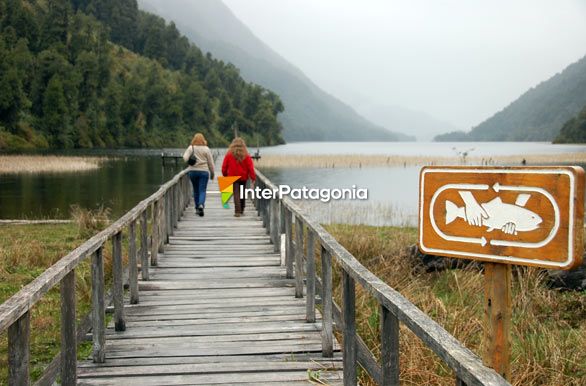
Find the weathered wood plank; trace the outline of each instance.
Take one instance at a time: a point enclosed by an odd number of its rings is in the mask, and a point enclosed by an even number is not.
[[[312,323],[316,321],[315,302],[315,277],[316,273],[315,266],[315,256],[314,252],[315,248],[314,241],[314,235],[310,228],[307,229],[306,252],[306,297],[307,295],[306,304],[306,318],[307,322]]]
[[[30,381],[29,379],[30,375],[30,312],[27,311],[12,324],[8,327],[8,384],[16,386],[28,386]]]
[[[381,357],[382,379],[382,386],[399,386],[399,381],[400,368],[399,365],[399,321],[385,306],[381,306]]]
[[[272,385],[276,382],[308,381],[308,376],[307,371],[282,371],[280,372],[268,372],[234,373],[182,375],[148,376],[129,378],[123,377],[101,378],[87,378],[80,382],[80,385],[113,385],[117,386],[121,384],[130,385],[142,385],[146,386],[153,385],[217,384],[226,384],[233,385],[237,383],[245,383],[257,385],[261,383],[268,385]],[[341,375],[336,372],[324,372],[320,374],[320,380],[326,384],[330,384],[332,380],[337,380],[341,379]]]
[[[322,245],[321,253],[322,275],[322,291],[321,296],[322,300],[323,312],[322,319],[323,317],[322,340],[322,353],[324,357],[331,357],[333,354],[333,332],[332,309],[333,296],[332,289],[332,259],[330,253]]]
[[[160,233],[159,226],[160,228],[159,210],[160,204],[159,200],[152,202],[151,213],[152,218],[151,222],[152,226],[151,233],[151,244],[150,248],[151,253],[150,265],[153,266],[157,266],[158,260],[159,233]]]
[[[303,243],[304,228],[300,217],[296,217],[295,226],[296,245],[294,250],[295,258],[295,298],[303,298],[303,256],[304,252]]]
[[[75,385],[77,380],[76,371],[77,354],[76,323],[76,307],[75,284],[75,268],[67,274],[62,281],[60,290],[61,296],[61,380],[61,384],[65,386]]]
[[[277,200],[270,200],[270,237],[274,252],[279,252],[280,248],[280,233],[279,229],[280,225],[278,215],[279,217],[279,206]]]
[[[288,362],[293,360],[298,361],[309,361],[328,365],[331,363],[339,363],[343,360],[341,352],[336,352],[333,358],[323,358],[319,352],[315,353],[286,353],[247,355],[232,356],[228,355],[224,356],[200,356],[196,357],[192,356],[168,357],[130,358],[114,358],[109,360],[104,364],[96,364],[89,361],[83,361],[79,363],[79,368],[91,368],[137,366],[168,365],[173,364],[194,364],[223,363],[227,364],[244,361],[249,362]]]
[[[343,307],[344,325],[343,336],[344,348],[343,352],[344,364],[344,386],[355,386],[357,382],[356,330],[355,313],[355,284],[353,279],[344,271],[342,274],[343,300]]]
[[[312,340],[314,341],[319,340],[319,332],[311,331],[313,332],[277,333],[253,334],[225,335],[203,336],[186,338],[184,337],[175,337],[143,338],[120,340],[113,340],[108,342],[108,350],[125,350],[129,348],[139,347],[144,347],[152,345],[159,345],[160,347],[172,345],[177,347],[188,348],[193,346],[202,345],[208,346],[216,342],[228,342],[269,341],[294,340],[299,341]],[[323,358],[320,355],[320,359],[327,360],[330,358]]]
[[[292,215],[291,211],[285,209],[285,231],[286,243],[285,256],[286,274],[288,278],[293,278],[293,265],[294,253],[293,248],[292,219]]]
[[[129,274],[130,300],[130,304],[136,304],[139,302],[138,279],[138,265],[137,260],[136,237],[136,221],[131,221],[129,225],[129,240],[128,244],[129,246],[128,250]]]
[[[148,232],[147,228],[148,224],[147,210],[146,209],[141,213],[140,220],[140,231],[141,245],[140,249],[141,261],[141,276],[142,280],[149,280],[149,264],[148,257],[149,253],[148,238]]]
[[[104,294],[105,296],[103,249],[99,248],[92,256],[92,322],[93,352],[92,357],[94,362],[99,363],[103,363],[105,360],[105,303]]]
[[[223,373],[228,372],[224,363],[210,363],[208,364],[182,364],[152,367],[138,366],[103,368],[87,368],[80,371],[80,378],[95,377],[134,376],[156,375],[177,374],[204,374]],[[230,364],[229,372],[258,372],[267,371],[274,372],[296,370],[320,370],[324,371],[341,369],[341,363],[337,362],[325,363],[325,364],[307,361],[291,362],[270,362],[260,363],[257,361],[249,362],[243,361],[241,362],[234,362]]]
[[[116,329],[116,331],[123,331],[126,329],[124,315],[124,292],[123,273],[122,250],[122,234],[120,232],[112,237],[112,254],[113,264],[112,268],[113,278],[113,300],[115,311],[114,317]]]

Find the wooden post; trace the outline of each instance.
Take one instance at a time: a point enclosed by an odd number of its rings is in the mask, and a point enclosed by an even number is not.
[[[92,321],[93,361],[96,363],[104,363],[105,359],[105,310],[104,287],[104,275],[103,252],[102,246],[92,255]]]
[[[149,269],[148,248],[149,250],[148,241],[148,227],[147,208],[142,212],[140,221],[141,253],[141,274],[142,280],[149,281]]]
[[[262,198],[258,198],[255,194],[255,205],[257,212],[257,216],[260,216],[261,214],[261,206]],[[262,188],[262,181],[259,179],[257,179],[256,184],[261,190]]]
[[[306,248],[306,256],[307,260],[306,275],[306,321],[310,323],[314,323],[316,319],[315,314],[315,284],[316,280],[315,273],[314,239],[314,233],[309,227],[307,231]]]
[[[301,218],[298,216],[296,216],[295,227],[296,240],[295,257],[295,298],[303,298],[303,255],[304,251],[303,246],[303,239],[304,227]]]
[[[115,331],[125,331],[126,329],[124,313],[124,292],[123,273],[122,250],[122,237],[121,232],[119,232],[113,236],[112,241],[113,249],[112,247],[113,265],[112,269],[113,271],[113,293]]]
[[[128,249],[129,257],[129,276],[130,298],[130,304],[138,304],[139,300],[138,285],[138,266],[137,259],[136,236],[136,221],[131,221],[129,225],[129,251]]]
[[[168,211],[169,206],[168,203],[168,192],[163,195],[163,196],[159,201],[159,206],[158,210],[159,212],[158,216],[159,222],[159,231],[157,243],[158,247],[158,252],[161,253],[163,252],[163,248],[164,243],[168,242],[168,238],[169,224],[170,221]]]
[[[62,279],[60,288],[61,298],[61,385],[66,386],[76,385],[77,381],[76,373],[77,365],[77,351],[76,328],[76,308],[75,285],[75,270],[73,269]]]
[[[159,227],[158,248],[158,252],[160,253],[164,252],[164,244],[168,242],[167,236],[169,227],[167,225],[167,220],[165,216],[165,212],[168,206],[166,200],[167,200],[164,195],[163,197],[159,202],[159,216],[158,214],[159,222]]]
[[[343,377],[345,386],[355,386],[357,383],[356,354],[356,334],[355,311],[355,280],[344,270],[342,274],[343,298],[343,315],[344,321],[343,342],[344,346],[343,357]]]
[[[485,364],[493,369],[506,379],[510,381],[510,336],[511,314],[511,291],[512,269],[511,265],[498,263],[485,263],[484,264],[485,288],[485,350],[483,358]]]
[[[263,223],[265,226],[267,236],[268,235],[270,235],[270,211],[271,207],[270,202],[272,200],[266,199],[264,201]]]
[[[281,234],[285,234],[286,232],[286,217],[285,213],[286,209],[284,203],[281,201],[279,201],[279,233]]]
[[[26,311],[21,317],[8,328],[8,385],[13,386],[28,386],[30,382],[30,311]]]
[[[321,333],[322,343],[322,357],[333,357],[333,315],[332,310],[333,306],[332,291],[332,261],[330,253],[322,246],[321,251],[322,275],[322,305],[323,309],[322,320],[322,329]]]
[[[158,243],[159,227],[159,199],[153,203],[152,210],[152,227],[151,234],[152,232],[151,241],[151,257],[150,262],[152,266],[156,266],[158,259],[158,247],[159,241]]]
[[[292,214],[290,210],[286,208],[285,211],[285,223],[286,245],[285,251],[286,273],[286,278],[293,278],[293,252],[292,218]]]
[[[173,231],[178,225],[178,223],[180,219],[181,214],[180,205],[180,180],[173,188],[174,195],[173,208],[175,214],[174,218],[174,222]]]
[[[381,352],[382,386],[399,386],[399,376],[400,372],[399,363],[399,319],[389,310],[385,306],[381,306]]]
[[[274,252],[280,252],[280,235],[279,231],[278,208],[278,202],[275,198],[270,201],[271,205],[270,212],[271,216],[270,227],[271,236],[271,240],[273,244],[273,248]]]

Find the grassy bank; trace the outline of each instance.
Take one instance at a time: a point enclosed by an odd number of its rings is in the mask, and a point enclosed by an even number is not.
[[[256,162],[256,166],[261,169],[265,168],[344,168],[413,166],[436,165],[459,165],[465,162],[462,157],[422,156],[374,155],[347,154],[327,155],[286,155],[266,154],[260,160]],[[483,157],[467,157],[465,163],[470,165],[521,165],[523,158],[528,165],[558,164],[562,163],[573,164],[581,164],[586,163],[586,153],[559,153],[561,154],[531,155],[518,155]]]
[[[365,226],[331,225],[326,228],[355,256],[371,271],[400,292],[469,348],[481,356],[484,343],[482,339],[483,297],[483,274],[477,270],[471,269],[426,273],[414,269],[405,247],[416,242],[416,230],[411,228],[373,227]],[[586,384],[586,292],[561,292],[549,289],[545,286],[543,273],[536,269],[514,269],[512,348],[512,384],[517,385],[551,385],[582,386]],[[444,385],[453,384],[453,373],[422,342],[402,326],[401,331],[401,379],[403,385]],[[377,355],[379,350],[379,311],[376,302],[357,285],[357,323],[360,334]],[[334,271],[337,302],[341,302],[340,269]]]
[[[99,157],[79,157],[57,156],[9,155],[0,155],[0,174],[16,174],[27,173],[31,174],[40,173],[52,173],[75,172],[79,172],[98,169],[102,163],[108,159]]]
[[[9,225],[0,225],[0,303],[5,301],[38,276],[49,267],[82,243],[99,228],[104,226],[103,218],[104,212],[96,212],[91,215],[78,209],[73,210],[75,222],[67,224]],[[60,350],[60,293],[58,285],[44,296],[32,307],[31,318],[31,376],[33,380],[41,375],[45,367]],[[87,259],[76,268],[76,289],[78,321],[89,312],[91,303],[91,274],[90,259]],[[7,331],[0,334],[0,384],[7,384]],[[107,246],[104,250],[105,260],[105,269],[107,277],[111,277],[111,250]],[[79,357],[87,357],[91,344],[83,344],[79,351]]]

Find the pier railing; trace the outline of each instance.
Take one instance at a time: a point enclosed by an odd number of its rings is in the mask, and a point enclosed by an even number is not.
[[[140,261],[142,280],[149,280],[149,265],[157,265],[157,257],[189,202],[190,190],[187,171],[183,170],[162,186],[153,194],[141,202],[119,219],[61,259],[0,306],[0,334],[8,329],[8,385],[30,385],[30,356],[31,310],[40,299],[56,286],[60,286],[61,300],[61,351],[37,383],[51,385],[59,374],[63,385],[76,385],[77,345],[85,335],[84,326],[90,326],[92,333],[94,362],[105,362],[105,319],[106,307],[104,263],[103,251],[110,240],[112,249],[112,284],[111,295],[114,307],[114,324],[117,331],[126,330],[124,307],[124,268],[122,252],[122,235],[126,229],[128,236],[128,281],[131,305],[139,302],[138,281],[138,262]],[[90,314],[80,326],[76,326],[75,272],[80,263],[91,257],[92,293],[92,306]],[[137,234],[140,241],[140,249],[137,249]]]
[[[455,372],[455,385],[510,385],[497,372],[483,365],[479,357],[465,347],[442,327],[408,300],[368,270],[318,223],[313,220],[292,200],[286,197],[281,200],[274,198],[257,200],[256,206],[276,251],[280,250],[281,234],[285,234],[285,261],[287,278],[295,278],[296,297],[304,297],[304,280],[306,284],[306,320],[311,323],[316,321],[316,294],[321,298],[322,316],[322,351],[324,357],[332,357],[334,350],[334,329],[343,335],[343,367],[345,385],[356,385],[358,364],[381,386],[399,385],[400,362],[399,357],[399,345],[400,323],[406,326]],[[357,282],[379,303],[381,318],[381,358],[378,362],[356,330],[355,288]],[[332,283],[332,263],[334,259],[342,269],[342,304],[340,308],[334,301]],[[260,188],[277,189],[263,174],[257,171],[257,184]],[[321,274],[318,278],[316,267],[316,249],[320,252]]]

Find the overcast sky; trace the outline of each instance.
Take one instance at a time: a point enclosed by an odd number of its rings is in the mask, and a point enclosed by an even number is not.
[[[586,0],[580,0],[334,0],[223,0],[236,15],[264,42],[303,71],[322,88],[351,104],[369,102],[385,105],[397,105],[430,113],[463,129],[469,129],[510,103],[529,88],[550,77],[586,54]]]

